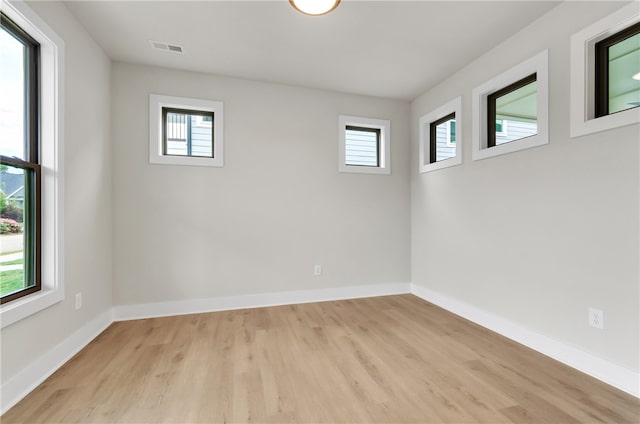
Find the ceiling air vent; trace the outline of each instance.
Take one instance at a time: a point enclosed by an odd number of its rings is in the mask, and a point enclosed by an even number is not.
[[[173,52],[176,53],[183,53],[184,51],[184,47],[176,44],[171,44],[163,42],[155,41],[151,41],[150,39],[150,43],[154,49]]]

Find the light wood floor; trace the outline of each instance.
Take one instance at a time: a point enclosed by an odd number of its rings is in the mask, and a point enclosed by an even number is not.
[[[226,422],[291,423],[531,423],[640,423],[640,402],[631,396],[410,295],[394,296],[193,315],[115,323],[35,390],[1,418],[4,424],[23,422],[150,423],[221,423]]]

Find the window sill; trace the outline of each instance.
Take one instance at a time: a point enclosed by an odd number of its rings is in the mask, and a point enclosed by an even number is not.
[[[390,175],[390,169],[388,168],[377,167],[367,166],[359,166],[341,165],[339,171],[341,173],[352,173],[371,174],[375,174]]]
[[[38,292],[7,303],[0,306],[0,328],[4,328],[14,323],[49,307],[56,303],[61,302],[64,298],[63,290],[45,289]]]
[[[172,156],[152,155],[150,158],[150,164],[172,165],[193,166],[224,167],[223,162],[221,158],[210,158],[187,156],[183,157],[177,156]]]

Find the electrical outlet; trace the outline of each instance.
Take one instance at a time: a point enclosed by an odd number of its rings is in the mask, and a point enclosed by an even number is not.
[[[316,276],[320,276],[322,274],[322,270],[321,265],[315,265],[314,268],[314,275]]]
[[[589,325],[596,328],[601,329],[605,328],[604,327],[604,321],[603,312],[604,311],[589,307]]]
[[[82,306],[82,293],[77,293],[75,296],[75,309],[77,310],[81,308]]]

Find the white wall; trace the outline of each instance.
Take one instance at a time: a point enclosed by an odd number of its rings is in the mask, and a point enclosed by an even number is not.
[[[412,282],[514,322],[546,336],[637,372],[639,368],[640,303],[639,278],[639,129],[636,125],[573,139],[569,138],[569,40],[571,35],[620,7],[620,3],[568,2],[558,7],[415,100],[411,106],[412,148],[411,178],[412,212]],[[549,51],[550,87],[550,145],[475,162],[471,162],[471,89],[548,47]],[[418,174],[418,117],[463,94],[463,165],[425,174]],[[604,310],[605,330],[596,330],[587,325],[587,309],[589,305]]]
[[[382,283],[409,282],[410,232],[409,170],[409,103],[128,64],[114,63],[112,77],[112,107],[114,155],[114,305],[122,305]],[[148,95],[152,93],[223,101],[225,109],[225,168],[150,165],[148,158]],[[390,175],[338,174],[338,118],[339,114],[391,119],[392,166]],[[313,264],[322,264],[323,276],[313,277]]]
[[[1,380],[3,384],[35,362],[37,358],[51,351],[60,342],[73,334],[87,322],[110,310],[112,302],[111,297],[112,272],[111,263],[111,158],[110,135],[110,61],[61,3],[30,3],[31,8],[64,40],[66,49],[65,132],[65,151],[64,160],[65,188],[64,218],[65,224],[65,268],[66,296],[65,300],[3,329],[1,333]],[[83,293],[83,307],[77,312],[74,308],[74,297],[77,292]]]

